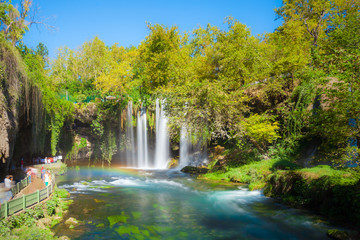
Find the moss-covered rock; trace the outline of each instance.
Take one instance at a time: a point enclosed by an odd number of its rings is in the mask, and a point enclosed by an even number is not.
[[[201,167],[187,166],[185,167],[184,168],[180,170],[185,173],[196,174],[204,174],[208,172],[209,170],[209,169]]]
[[[327,231],[327,236],[331,238],[331,239],[342,240],[349,240],[351,239],[349,235],[346,231],[343,231],[335,229],[332,229]]]
[[[166,166],[170,169],[175,168],[179,165],[179,160],[175,158],[172,158],[168,164],[168,166]]]
[[[72,217],[68,218],[65,222],[65,224],[71,226],[69,227],[73,226],[76,226],[80,225],[81,222],[75,218]]]

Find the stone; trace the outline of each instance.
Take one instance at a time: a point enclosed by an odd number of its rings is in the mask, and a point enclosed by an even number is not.
[[[204,174],[208,172],[209,170],[209,169],[201,167],[187,166],[180,170],[183,172],[193,174]]]
[[[351,239],[348,233],[345,231],[340,230],[336,229],[332,229],[327,231],[327,236],[331,238],[331,239],[342,240],[349,240]]]
[[[179,165],[179,160],[174,158],[172,158],[168,164],[168,168],[170,169],[175,168]]]
[[[75,226],[77,226],[81,223],[75,218],[72,217],[68,218],[65,222],[66,225]]]
[[[38,226],[42,228],[51,226],[52,220],[51,218],[41,218],[43,219],[39,219],[37,223]]]
[[[66,236],[62,236],[57,239],[61,240],[70,240],[70,238]]]

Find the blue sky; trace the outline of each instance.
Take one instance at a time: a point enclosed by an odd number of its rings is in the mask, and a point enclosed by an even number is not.
[[[57,48],[67,45],[74,50],[86,42],[97,36],[109,46],[115,43],[126,47],[132,45],[136,46],[150,33],[146,27],[146,22],[162,24],[168,26],[175,25],[179,27],[180,32],[189,32],[200,26],[204,27],[209,23],[224,29],[224,19],[228,16],[232,16],[249,27],[254,35],[266,32],[271,32],[281,24],[280,20],[275,21],[274,8],[281,6],[282,0],[209,0],[205,1],[185,0],[180,1],[152,0],[129,1],[117,0],[63,0],[59,1],[47,0],[33,0],[33,5],[38,8],[38,15],[44,18],[48,18],[47,23],[54,26],[58,29],[50,31],[33,27],[25,35],[23,40],[28,46],[34,47],[41,41],[48,47],[50,58],[56,57]]]

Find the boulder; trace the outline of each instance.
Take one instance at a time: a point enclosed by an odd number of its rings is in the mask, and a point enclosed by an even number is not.
[[[66,236],[62,236],[57,239],[61,240],[70,240],[70,238]]]
[[[42,218],[37,221],[37,225],[42,228],[43,228],[51,226],[52,220],[51,218]]]
[[[204,174],[208,172],[209,170],[209,169],[202,167],[187,166],[180,170],[185,173],[196,174]]]
[[[175,168],[179,165],[179,160],[174,158],[172,158],[168,164],[168,168],[170,169]]]
[[[341,240],[349,240],[351,239],[349,235],[346,231],[343,231],[335,229],[332,229],[327,231],[327,236],[332,239]]]
[[[65,221],[66,226],[67,225],[74,226],[78,226],[80,224],[80,220],[79,222],[76,218],[71,217],[69,218]]]

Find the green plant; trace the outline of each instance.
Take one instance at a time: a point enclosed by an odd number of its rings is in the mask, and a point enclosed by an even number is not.
[[[46,204],[46,210],[48,215],[51,216],[55,214],[55,210],[58,205],[58,200],[56,198],[52,198],[52,199],[47,201]]]
[[[0,221],[0,236],[4,237],[10,235],[11,230],[11,226],[9,225],[9,221],[5,219],[4,219]]]

